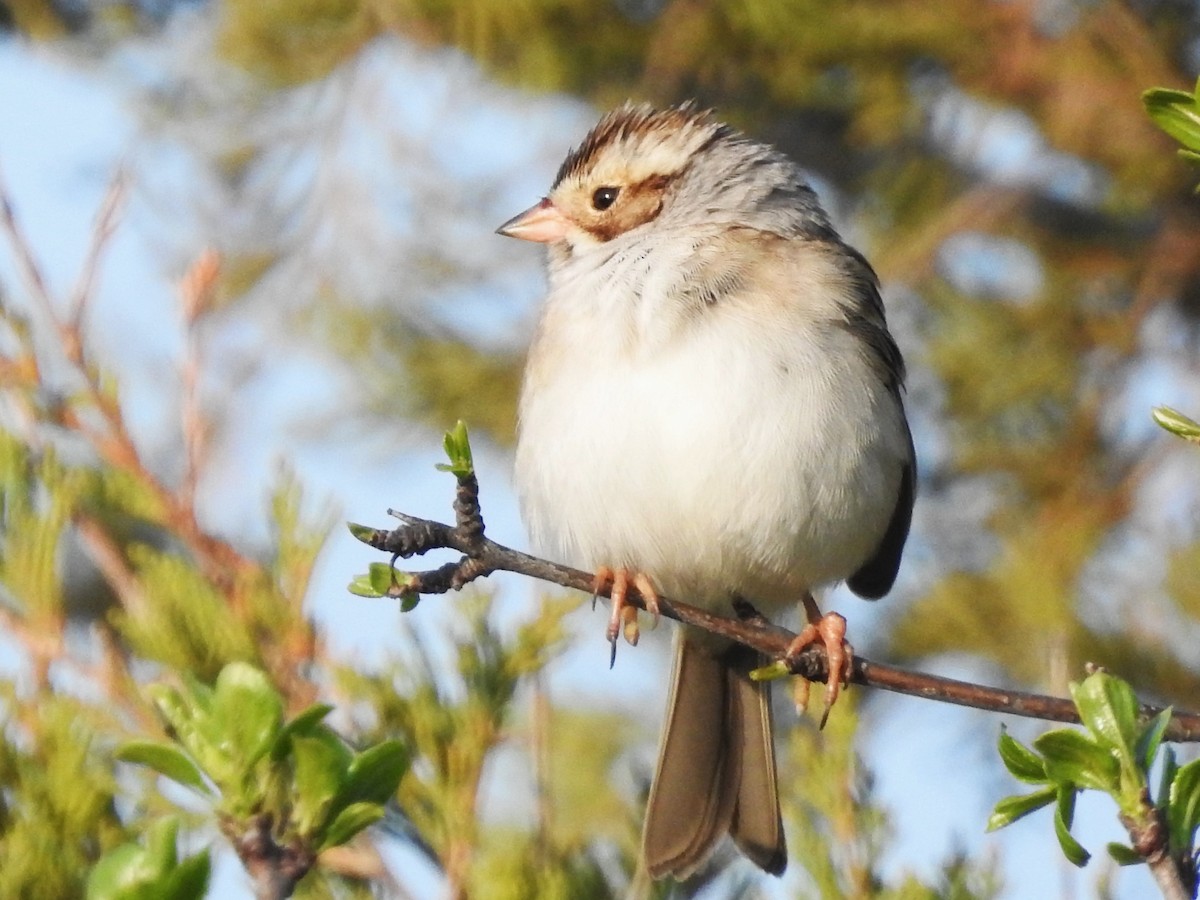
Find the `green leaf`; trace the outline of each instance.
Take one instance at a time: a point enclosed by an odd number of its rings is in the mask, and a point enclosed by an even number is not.
[[[788,677],[792,674],[787,665],[788,664],[780,659],[765,666],[751,670],[749,674],[750,678],[755,681],[768,681],[780,679]]]
[[[1192,852],[1196,830],[1200,825],[1200,759],[1190,762],[1179,768],[1170,786],[1168,807],[1166,813],[1170,846],[1173,853],[1185,851]]]
[[[1007,826],[1027,815],[1055,801],[1058,789],[1054,786],[1049,786],[1038,791],[1023,795],[1015,795],[1004,798],[997,803],[987,823],[987,831],[991,832]]]
[[[1043,756],[1046,775],[1051,781],[1096,789],[1112,793],[1119,789],[1120,767],[1112,752],[1102,747],[1081,732],[1070,729],[1057,729],[1040,735],[1034,742],[1034,746]]]
[[[103,856],[92,869],[88,877],[86,889],[87,900],[119,900],[128,895],[129,889],[143,879],[143,850],[134,844],[125,844],[115,848]]]
[[[211,721],[212,691],[184,673],[184,680],[189,682],[189,695],[186,699],[178,690],[163,684],[149,685],[147,692],[173,736],[183,747],[203,772],[222,789],[228,786],[235,772],[219,734],[215,732]]]
[[[1078,867],[1086,865],[1090,858],[1090,854],[1070,835],[1070,828],[1072,824],[1076,791],[1068,786],[1061,786],[1058,791],[1058,802],[1056,806],[1054,818],[1055,832],[1062,850],[1068,861]]]
[[[355,576],[351,582],[347,585],[348,592],[354,595],[366,598],[380,598],[385,595],[379,591],[374,586],[370,572]]]
[[[207,889],[210,867],[210,859],[207,851],[177,863],[178,819],[169,816],[152,825],[147,831],[143,847],[130,843],[116,848],[104,856],[90,872],[87,884],[87,897],[91,900],[202,900]]]
[[[1200,150],[1200,118],[1195,97],[1183,91],[1163,88],[1153,88],[1144,92],[1142,96],[1143,103],[1149,115],[1156,125],[1188,149]]]
[[[397,596],[398,589],[402,590],[411,584],[411,576],[407,573],[397,569],[389,563],[376,562],[370,564],[368,576],[371,588],[376,591],[378,596]]]
[[[1120,866],[1138,865],[1146,861],[1135,851],[1131,847],[1118,843],[1109,843],[1106,848],[1110,857]]]
[[[162,900],[203,900],[207,894],[211,868],[211,859],[208,850],[185,859],[167,876],[162,885]]]
[[[466,478],[474,473],[472,454],[466,424],[460,419],[453,429],[445,433],[444,441],[444,450],[450,461],[449,465],[445,464],[439,464],[435,467],[440,471],[447,471],[452,473],[458,478]]]
[[[181,674],[187,690],[187,703],[191,709],[202,712],[206,715],[211,714],[214,695],[214,688],[201,680],[188,670]]]
[[[1122,759],[1133,764],[1133,748],[1139,735],[1138,716],[1138,702],[1132,690],[1126,682],[1100,670],[1089,676],[1082,682],[1070,684],[1071,694],[1085,726],[1101,743],[1116,750]]]
[[[1165,812],[1169,804],[1171,789],[1179,768],[1173,748],[1168,744],[1163,754],[1163,762],[1160,773],[1159,788],[1156,794],[1158,807]]]
[[[289,739],[296,735],[310,735],[314,730],[335,707],[328,704],[314,704],[301,712],[284,726],[280,732],[271,750],[271,758],[275,761],[280,761],[285,757],[290,749]]]
[[[998,744],[998,752],[1007,770],[1016,778],[1027,783],[1038,784],[1046,784],[1047,778],[1044,763],[1041,757],[1008,734],[1006,729],[1002,724]]]
[[[1169,432],[1188,441],[1200,443],[1200,423],[1169,407],[1159,406],[1152,409],[1152,416],[1157,424]]]
[[[347,527],[352,536],[364,543],[371,544],[381,529],[352,522],[347,522]]]
[[[310,838],[317,835],[326,822],[337,795],[341,792],[350,755],[335,735],[328,731],[305,735],[298,735],[291,738],[292,754],[295,761],[295,796],[293,818],[297,832],[303,837]]]
[[[274,686],[262,671],[246,663],[234,662],[225,666],[219,674],[215,686],[212,718],[226,745],[243,770],[247,770],[271,749],[282,727],[283,711],[283,700]]]
[[[380,804],[361,802],[352,804],[341,810],[331,823],[317,849],[322,850],[345,843],[365,828],[380,820],[385,815],[385,808]]]
[[[192,759],[173,745],[147,741],[130,741],[118,748],[114,755],[120,761],[145,766],[172,780],[212,797],[213,791]]]
[[[410,755],[406,746],[399,741],[389,740],[369,748],[356,756],[348,768],[345,783],[337,799],[339,805],[349,805],[363,801],[383,804],[394,795],[404,774],[409,767]]]
[[[1148,771],[1154,762],[1164,734],[1171,720],[1172,708],[1168,707],[1152,718],[1143,729],[1137,740],[1134,750],[1138,766],[1144,771]]]
[[[170,816],[161,819],[149,826],[145,833],[145,857],[149,867],[155,876],[161,876],[173,869],[177,861],[177,843],[179,823],[176,817]]]
[[[178,690],[168,685],[162,684],[155,684],[147,687],[146,691],[160,716],[168,727],[177,733],[179,737],[183,739],[184,732],[190,730],[193,717],[193,706],[187,702]]]

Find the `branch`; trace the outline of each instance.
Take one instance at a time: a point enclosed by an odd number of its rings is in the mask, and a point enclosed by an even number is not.
[[[461,559],[432,570],[417,572],[393,571],[391,588],[385,594],[412,601],[422,594],[439,594],[459,589],[474,580],[497,571],[510,571],[590,594],[593,590],[593,575],[500,545],[485,536],[475,475],[469,469],[455,470],[458,485],[454,505],[457,520],[454,526],[389,510],[403,524],[390,531],[351,524],[351,532],[366,544],[392,555],[392,563],[439,549],[451,549],[464,554]],[[1080,724],[1078,714],[1071,700],[986,686],[898,668],[855,655],[849,677],[851,683],[953,704],[1025,717]],[[813,682],[825,683],[828,673],[825,650],[819,644],[789,658],[786,653],[795,633],[770,623],[757,614],[735,618],[718,615],[670,598],[658,597],[661,615],[743,644],[783,663],[789,672]],[[1176,742],[1200,742],[1200,713],[1174,712],[1164,738]],[[644,600],[631,585],[627,600],[644,610]],[[1147,719],[1161,712],[1161,707],[1142,706],[1139,713]],[[606,586],[599,593],[609,596]]]
[[[1193,900],[1195,892],[1188,887],[1195,884],[1195,864],[1189,853],[1186,860],[1178,860],[1171,855],[1169,843],[1169,830],[1163,811],[1154,806],[1147,791],[1143,791],[1138,814],[1133,816],[1122,814],[1119,818],[1128,831],[1133,849],[1146,863],[1165,900]]]

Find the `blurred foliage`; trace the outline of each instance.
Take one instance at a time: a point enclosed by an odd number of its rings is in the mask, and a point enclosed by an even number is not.
[[[80,895],[91,864],[126,837],[126,827],[138,825],[137,819],[123,823],[116,810],[117,785],[110,755],[101,736],[118,725],[107,712],[81,700],[41,690],[36,703],[30,703],[30,694],[11,681],[0,682],[0,721],[5,739],[0,742],[0,783],[4,786],[0,806],[0,896],[50,900]]]
[[[262,671],[243,663],[230,663],[219,672],[212,687],[190,678],[184,691],[160,683],[147,689],[173,741],[130,741],[118,748],[117,760],[143,765],[191,790],[213,804],[212,814],[262,893],[287,896],[312,869],[319,853],[343,845],[384,816],[384,805],[395,792],[409,764],[409,754],[401,742],[386,739],[354,753],[323,720],[334,708],[316,703],[284,722],[284,699]],[[146,869],[144,858],[128,852],[123,859],[108,859],[110,881],[120,883],[124,874]],[[158,854],[161,869],[152,873],[155,879],[178,877],[174,855]]]
[[[902,872],[889,878],[884,875],[884,863],[894,834],[886,811],[873,799],[874,776],[854,747],[860,721],[857,694],[844,696],[823,730],[818,728],[816,718],[805,717],[787,731],[786,753],[781,759],[780,795],[787,798],[785,822],[789,838],[789,856],[795,867],[802,869],[807,888],[797,896],[834,900],[850,897],[877,900],[981,900],[1000,896],[1003,885],[994,860],[973,860],[956,854],[943,861],[937,880],[927,884],[912,873]]]
[[[356,308],[349,304],[330,300],[314,310],[313,329],[324,336],[328,346],[350,360],[359,376],[354,383],[357,404],[368,422],[416,420],[436,432],[450,427],[456,420],[467,420],[475,430],[508,447],[515,440],[516,404],[524,355],[484,350],[460,338],[427,334],[420,326],[404,317]]]
[[[180,860],[177,849],[179,822],[174,818],[166,818],[146,830],[144,846],[130,843],[121,845],[108,853],[93,869],[87,883],[87,899],[92,900],[202,900],[207,890],[211,864],[209,854],[205,852]]]

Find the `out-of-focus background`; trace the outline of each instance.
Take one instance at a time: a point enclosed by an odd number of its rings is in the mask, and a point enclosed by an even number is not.
[[[1153,404],[1199,412],[1200,218],[1191,171],[1145,117],[1138,96],[1153,85],[1190,88],[1200,67],[1200,6],[1178,0],[849,0],[842,2],[659,0],[303,0],[9,0],[0,3],[0,180],[10,211],[0,241],[0,897],[77,897],[95,860],[182,803],[187,852],[215,848],[210,897],[251,897],[250,882],[202,804],[111,758],[119,741],[162,735],[142,689],[151,680],[211,679],[230,660],[249,660],[269,673],[292,713],[319,699],[336,707],[329,721],[357,742],[400,736],[415,755],[387,818],[301,881],[302,897],[620,897],[633,876],[640,819],[666,693],[669,622],[608,665],[602,618],[522,578],[496,578],[402,614],[396,601],[353,597],[344,586],[379,556],[346,533],[343,519],[387,527],[386,508],[447,520],[454,482],[439,471],[442,431],[461,418],[471,427],[490,536],[525,546],[508,475],[519,371],[543,286],[540,249],[502,239],[492,229],[543,195],[562,157],[604,109],[630,98],[666,103],[693,98],[800,161],[844,235],[871,259],[883,280],[890,324],[910,365],[908,403],[922,474],[914,528],[896,590],[878,605],[831,591],[860,654],[973,680],[1062,694],[1092,661],[1130,680],[1144,700],[1200,707],[1200,456],[1150,423]],[[1155,891],[1144,869],[1117,869],[1102,848],[1124,834],[1106,800],[1079,804],[1075,833],[1095,857],[1081,870],[1061,859],[1047,811],[992,836],[983,831],[992,804],[1016,789],[992,751],[1002,723],[1028,741],[1042,724],[852,689],[822,735],[776,691],[792,867],[779,882],[726,855],[690,885],[658,888],[661,896],[1137,898]],[[180,281],[188,271],[208,284],[198,310]]]

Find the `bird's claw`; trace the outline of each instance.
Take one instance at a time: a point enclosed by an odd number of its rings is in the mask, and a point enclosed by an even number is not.
[[[810,611],[810,620],[791,643],[786,652],[786,658],[791,659],[813,644],[820,643],[826,650],[828,671],[823,712],[820,721],[821,729],[825,726],[830,710],[838,698],[842,685],[848,685],[853,663],[853,649],[845,639],[846,625],[844,617],[836,613],[812,616]],[[803,711],[807,706],[809,694],[808,681],[801,679],[796,688],[795,700],[798,710]]]
[[[657,592],[648,576],[640,572],[632,572],[625,568],[614,569],[604,566],[597,569],[593,578],[593,609],[599,594],[608,586],[611,600],[611,610],[605,636],[611,645],[610,668],[615,662],[616,649],[618,636],[622,635],[631,646],[636,646],[640,636],[640,628],[638,620],[638,607],[628,602],[628,592],[631,585],[642,599],[646,609],[652,616],[652,628],[658,626],[661,616]]]

